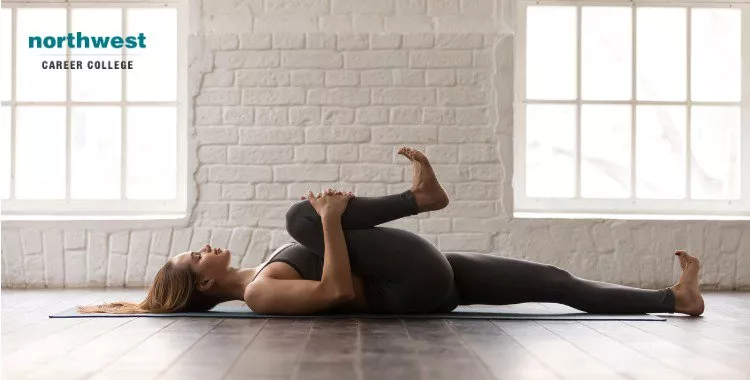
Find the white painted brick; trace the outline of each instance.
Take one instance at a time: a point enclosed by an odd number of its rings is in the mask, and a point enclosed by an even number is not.
[[[439,141],[442,143],[456,143],[479,142],[484,142],[489,143],[495,141],[495,137],[493,131],[487,127],[480,127],[462,126],[458,127],[450,126],[438,126]]]
[[[170,259],[177,255],[181,253],[189,250],[189,245],[192,238],[193,230],[192,228],[185,228],[183,229],[176,229],[173,231],[170,252],[169,257]]]
[[[245,253],[241,261],[241,265],[244,267],[248,267],[255,266],[262,263],[264,259],[269,252],[271,237],[270,231],[266,230],[255,229],[252,234],[252,237]]]
[[[264,51],[240,50],[238,51],[220,51],[215,53],[214,58],[214,65],[220,69],[256,68],[266,68],[279,67],[281,61],[280,56],[278,51]]]
[[[489,234],[477,233],[453,233],[449,234],[443,234],[438,236],[438,244],[442,251],[486,251],[490,249],[492,244],[491,239]]]
[[[338,70],[334,71],[326,71],[325,82],[326,86],[355,86],[359,84],[359,74],[357,71],[349,70]]]
[[[372,51],[353,51],[344,53],[344,63],[345,67],[350,69],[391,68],[408,67],[409,56],[407,51],[397,50],[374,50]]]
[[[239,227],[232,229],[231,234],[227,248],[230,252],[232,256],[232,261],[239,261],[244,254],[249,244],[252,234],[252,229],[248,228]]]
[[[167,257],[153,254],[150,254],[148,258],[145,279],[145,285],[150,286],[161,268],[163,267],[167,260]]]
[[[197,131],[196,140],[201,144],[236,144],[238,141],[238,131],[236,127],[196,127],[196,133]]]
[[[261,50],[270,49],[272,45],[272,39],[271,34],[267,33],[248,33],[240,35],[240,48],[248,50]]]
[[[229,183],[267,182],[271,181],[271,167],[256,165],[257,166],[242,165],[215,165],[210,167],[209,172],[209,177],[212,182]]]
[[[65,250],[81,250],[85,248],[85,240],[86,238],[85,231],[81,230],[65,230]]]
[[[239,40],[237,34],[217,33],[210,33],[204,35],[206,46],[209,50],[236,50],[239,45]]]
[[[249,32],[253,30],[254,23],[251,13],[238,13],[232,14],[226,14],[206,15],[204,25],[205,32],[213,33]]]
[[[286,199],[286,186],[283,184],[268,183],[264,183],[256,185],[255,198],[261,200],[281,200]]]
[[[201,165],[203,166],[199,166],[197,171],[196,172],[194,177],[196,182],[200,184],[203,184],[208,182],[208,171],[209,173],[208,166]]]
[[[22,259],[23,268],[15,275],[24,276],[25,273],[25,284],[26,288],[43,288],[46,284],[44,266],[44,256],[41,254],[34,254],[30,255],[24,255]],[[23,286],[24,282],[24,278],[22,277],[19,286]]]
[[[461,182],[468,181],[470,176],[470,168],[466,166],[435,164],[433,168],[437,176],[441,181],[448,182]]]
[[[454,69],[430,69],[426,71],[426,86],[454,86],[456,83],[456,75]]]
[[[189,250],[196,251],[201,249],[210,242],[211,228],[194,228],[190,243],[185,251]]]
[[[396,14],[405,14],[409,15],[424,14],[426,13],[427,5],[427,0],[396,0]]]
[[[329,33],[307,33],[306,38],[306,48],[309,49],[332,50],[336,50],[336,35]]]
[[[356,162],[358,159],[358,145],[345,144],[347,145],[336,145],[328,146],[327,151],[327,156],[328,162]]]
[[[346,181],[359,182],[380,182],[393,183],[403,181],[403,171],[401,167],[390,165],[364,164],[345,164],[341,166],[341,179]]]
[[[254,185],[250,184],[223,184],[221,187],[221,199],[226,200],[250,200],[255,199]]]
[[[301,196],[306,196],[307,192],[310,191],[314,192],[316,194],[322,190],[322,187],[320,183],[300,182],[296,182],[287,185],[287,192],[290,199],[299,200]]]
[[[107,276],[106,283],[107,287],[123,287],[125,284],[125,275],[127,256],[126,254],[115,254],[111,253],[108,257],[107,272]]]
[[[42,237],[40,231],[35,229],[20,229],[20,239],[19,254],[37,254],[42,253]],[[21,252],[21,245],[23,248]]]
[[[291,72],[291,84],[294,86],[308,87],[321,86],[324,84],[324,71],[320,70],[308,70],[298,69]]]
[[[424,70],[418,69],[395,69],[393,72],[394,83],[396,86],[417,87],[423,87],[425,84],[425,75]]]
[[[380,145],[360,145],[360,162],[371,163],[389,163],[393,162],[393,147],[389,145],[388,146]]]
[[[370,128],[354,126],[323,126],[321,127],[306,127],[306,141],[309,143],[331,143],[364,142],[370,140]]]
[[[440,68],[463,67],[470,66],[472,63],[472,55],[470,51],[435,50],[411,51],[411,66],[419,68]]]
[[[160,230],[154,230],[152,233],[150,247],[149,252],[153,254],[161,255],[165,256],[169,254],[170,247],[172,235],[172,229],[162,229]]]
[[[325,161],[325,155],[326,153],[325,146],[319,145],[303,145],[301,146],[296,146],[294,149],[294,161],[297,162],[313,163]]]
[[[329,33],[339,33],[348,32],[353,30],[353,19],[352,15],[333,15],[331,16],[321,16],[319,22],[320,26],[320,30]]]
[[[213,228],[211,236],[209,243],[212,248],[226,248],[228,245],[232,230],[231,228]]]
[[[229,87],[233,86],[234,82],[234,73],[231,71],[215,71],[217,72],[206,73],[203,78],[203,82],[202,83],[203,87]]]
[[[401,46],[401,34],[384,34],[378,33],[376,34],[370,34],[370,48],[374,50],[386,50],[399,49]]]
[[[289,125],[288,114],[288,109],[284,107],[255,107],[255,124],[261,126],[284,126]]]
[[[305,34],[299,33],[274,33],[272,36],[272,49],[301,49],[305,47]]]
[[[488,92],[480,88],[459,86],[457,87],[444,87],[438,89],[438,104],[442,105],[455,106],[481,105],[489,103]]]
[[[422,233],[446,233],[451,231],[451,220],[447,218],[430,218],[430,219],[419,220],[419,231]]]
[[[126,254],[128,251],[129,242],[130,234],[128,231],[122,231],[120,232],[116,232],[110,235],[109,239],[109,252],[112,253]]]
[[[355,196],[360,196],[365,197],[382,196],[387,195],[387,190],[385,185],[380,183],[356,183],[354,192]]]
[[[240,106],[232,106],[230,107],[225,107],[223,111],[223,124],[249,125],[254,125],[254,110],[252,107]]]
[[[220,124],[222,119],[222,111],[221,107],[217,106],[197,106],[194,108],[195,112],[195,125],[211,125]]]
[[[306,126],[312,125],[316,125],[320,124],[321,120],[321,112],[319,107],[303,106],[295,106],[289,108],[289,121],[291,125]]]
[[[321,123],[324,125],[331,125],[352,124],[354,121],[354,109],[350,108],[338,107],[322,107],[322,119]]]
[[[410,143],[433,143],[437,142],[438,135],[436,126],[376,126],[372,128],[372,140],[376,143],[391,143],[395,144]]]
[[[391,113],[390,122],[393,124],[419,124],[421,120],[421,109],[416,107],[395,107],[391,109]]]
[[[429,49],[434,47],[435,39],[434,34],[428,33],[416,33],[412,34],[408,34],[403,36],[403,48],[408,49]]]
[[[87,286],[86,252],[82,250],[65,251],[65,287],[83,287]]]
[[[227,150],[226,146],[220,145],[215,146],[203,146],[199,147],[197,155],[200,162],[206,164],[225,164],[227,161]]]
[[[455,232],[481,232],[494,233],[499,231],[504,232],[510,229],[509,223],[499,218],[452,218],[452,230]]]
[[[2,232],[2,265],[5,271],[6,281],[8,283],[13,287],[25,287],[24,263],[20,233],[16,230],[10,230],[6,228]]]
[[[495,11],[494,9],[495,1],[477,0],[461,0],[461,13],[468,15],[493,15]]]
[[[317,18],[313,15],[301,14],[296,14],[270,15],[265,15],[262,17],[256,17],[254,21],[254,31],[263,32],[303,32],[316,31],[318,26]]]
[[[150,231],[133,231],[131,234],[130,243],[127,260],[126,279],[126,286],[141,286],[144,284],[145,270],[148,258],[148,254],[150,243],[150,239],[151,235]]]
[[[486,144],[461,144],[459,151],[459,163],[480,163],[497,162],[498,160],[497,152],[494,145]]]
[[[459,0],[428,0],[427,13],[430,15],[455,15],[460,13]]]
[[[486,86],[492,83],[492,73],[488,70],[484,69],[466,68],[460,68],[456,70],[457,78],[457,82],[459,85],[478,86]]]
[[[485,32],[487,33],[495,31],[494,20],[489,16],[481,18],[474,15],[468,16],[446,16],[435,19],[435,28],[438,33],[457,33],[480,32]]]
[[[360,124],[383,124],[388,123],[389,119],[389,108],[382,106],[374,106],[370,107],[358,108],[356,111],[356,122]]]
[[[409,15],[407,16],[394,16],[385,18],[385,30],[391,33],[421,33],[432,32],[434,29],[434,19],[430,17],[418,15]]]
[[[288,209],[288,202],[278,202],[264,201],[260,203],[256,202],[232,202],[230,205],[230,212],[229,219],[232,224],[237,225],[256,225],[260,221],[273,220],[277,220],[281,221],[285,220],[285,216]]]
[[[305,103],[305,91],[303,88],[291,87],[281,87],[279,88],[246,88],[242,90],[242,103],[246,105],[297,105]]]
[[[290,76],[288,71],[280,70],[276,69],[272,70],[262,69],[250,69],[246,70],[237,70],[236,75],[237,85],[241,87],[267,87],[288,86],[290,83]]]
[[[370,93],[369,89],[353,88],[333,88],[331,89],[310,89],[308,92],[308,97],[307,101],[309,105],[329,105],[352,106],[358,106],[370,104]]]
[[[382,86],[391,86],[393,83],[393,79],[390,70],[382,69],[377,70],[365,70],[360,72],[360,76],[361,86],[369,87]]]
[[[304,140],[304,129],[297,127],[239,127],[239,143],[245,145],[283,144],[293,144],[302,143]]]
[[[729,253],[736,252],[740,242],[741,230],[738,228],[723,228],[721,231],[721,241],[720,252],[725,253]]]
[[[436,35],[435,48],[440,49],[479,49],[484,47],[484,35],[479,33],[442,33]]]
[[[287,68],[310,68],[333,69],[341,68],[343,65],[343,59],[341,53],[330,51],[316,51],[286,51],[281,53],[281,66]]]
[[[238,105],[240,101],[240,94],[239,89],[231,88],[208,88],[202,90],[199,95],[195,99],[195,105]]]
[[[489,110],[485,107],[461,107],[456,109],[456,124],[461,125],[480,125],[489,123]]]
[[[64,252],[63,245],[63,234],[61,230],[55,229],[43,231],[43,239],[46,285],[53,287],[62,287],[64,284],[64,274],[63,270],[64,266],[63,259]]]
[[[425,107],[423,110],[423,116],[421,122],[427,124],[448,125],[455,124],[456,121],[455,110],[454,108]]]
[[[486,49],[484,50],[473,51],[473,66],[478,67],[483,67],[487,68],[491,67],[494,63],[492,52]]]
[[[338,33],[337,36],[337,46],[338,50],[365,50],[369,48],[369,35],[364,33]]]
[[[274,174],[274,180],[280,182],[309,181],[334,181],[338,179],[338,165],[282,165],[273,168]]]
[[[89,286],[96,287],[105,286],[106,282],[108,250],[108,237],[107,233],[99,231],[88,231],[87,236],[87,264],[88,282]]]
[[[375,15],[363,15],[354,14],[352,17],[352,25],[353,31],[357,32],[370,33],[382,33],[385,29],[384,24],[384,20],[383,16]]]
[[[294,153],[293,147],[289,146],[230,146],[228,149],[228,162],[231,164],[253,164],[257,165],[287,163],[293,161]]]
[[[274,0],[272,1],[266,1],[264,11],[267,13],[301,13],[319,15],[325,14],[329,11],[328,0]]]
[[[394,11],[394,0],[331,0],[331,12],[334,14],[356,13],[361,14],[392,14]]]
[[[486,183],[468,182],[466,183],[459,183],[455,184],[455,200],[495,200],[500,198],[501,192],[500,184]]]
[[[458,163],[458,146],[452,145],[440,144],[442,145],[431,145],[426,147],[425,153],[429,159],[433,163]]]
[[[436,96],[435,89],[423,88],[425,89],[409,88],[375,88],[372,94],[373,104],[388,105],[434,105],[436,102]]]

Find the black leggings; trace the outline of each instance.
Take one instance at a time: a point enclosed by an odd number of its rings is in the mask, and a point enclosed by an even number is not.
[[[416,234],[395,228],[374,226],[418,213],[414,195],[408,190],[403,193],[379,197],[356,197],[350,200],[342,219],[342,225],[349,255],[352,272],[363,279],[365,296],[369,310],[376,313],[422,313],[449,312],[459,305],[481,304],[500,305],[528,302],[551,302],[564,304],[589,313],[610,313],[614,314],[664,312],[674,313],[675,298],[671,289],[643,289],[608,283],[581,279],[556,266],[480,253],[462,252],[440,252],[433,244]],[[294,204],[286,215],[287,231],[299,243],[322,258],[325,254],[321,219],[307,200]]]

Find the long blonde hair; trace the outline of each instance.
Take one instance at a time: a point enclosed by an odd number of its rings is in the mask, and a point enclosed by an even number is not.
[[[170,260],[159,270],[152,282],[146,298],[140,302],[132,302],[118,301],[95,305],[77,306],[78,313],[109,313],[122,314],[145,313],[163,313],[184,312],[205,311],[209,310],[219,303],[230,300],[229,298],[207,295],[197,289],[198,276],[194,273],[188,265],[177,265]]]

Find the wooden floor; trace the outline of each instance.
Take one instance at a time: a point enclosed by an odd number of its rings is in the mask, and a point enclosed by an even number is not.
[[[3,289],[0,294],[2,305],[2,376],[3,380],[22,379],[344,379],[604,379],[750,379],[750,293],[706,293],[706,313],[700,319],[669,314],[667,322],[573,321],[400,320],[342,319],[240,319],[186,318],[87,318],[49,319],[48,315],[76,305],[111,300],[140,300],[146,292],[141,289],[99,289],[21,290]],[[571,309],[557,304],[534,304],[539,308],[547,308],[557,311]]]

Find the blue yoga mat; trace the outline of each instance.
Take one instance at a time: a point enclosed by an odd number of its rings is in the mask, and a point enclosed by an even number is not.
[[[666,321],[664,317],[646,314],[629,314],[621,315],[572,313],[539,312],[538,309],[525,309],[521,307],[508,308],[494,307],[459,306],[453,311],[448,313],[426,314],[343,314],[289,315],[273,315],[261,314],[253,312],[245,305],[218,305],[209,311],[205,312],[187,312],[163,314],[144,313],[134,314],[117,314],[101,313],[79,314],[76,306],[48,316],[52,318],[79,318],[102,317],[199,317],[222,318],[369,318],[392,319],[480,319],[503,320],[616,320],[639,321]]]

